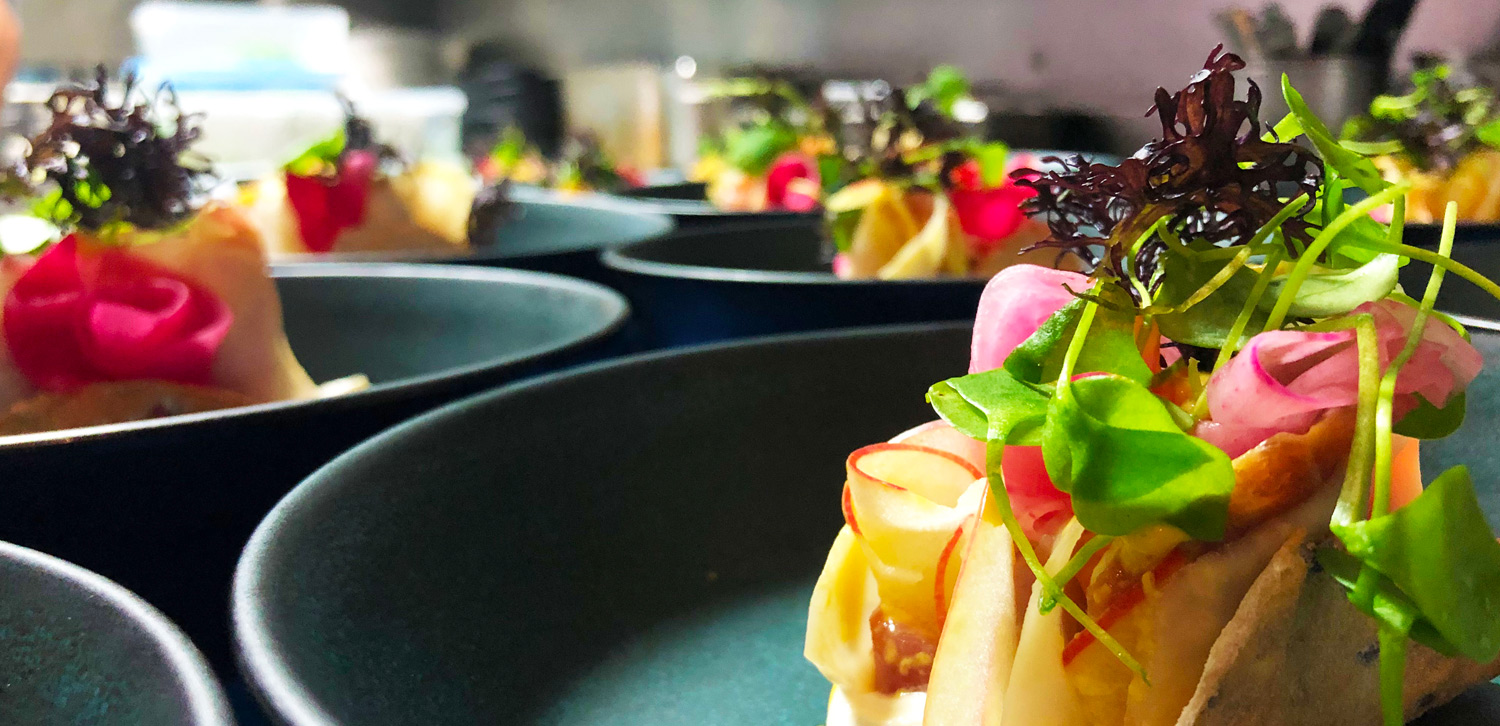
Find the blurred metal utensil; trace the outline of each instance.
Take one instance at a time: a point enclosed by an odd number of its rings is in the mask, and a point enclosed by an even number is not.
[[[1279,4],[1273,3],[1266,6],[1261,15],[1256,32],[1261,54],[1267,59],[1289,59],[1301,57],[1302,54],[1297,42],[1295,26]]]
[[[1375,0],[1362,19],[1357,37],[1353,46],[1353,54],[1371,61],[1383,70],[1381,76],[1376,79],[1377,88],[1385,88],[1390,65],[1398,42],[1410,21],[1418,0]]]
[[[1339,6],[1329,5],[1322,9],[1315,20],[1309,55],[1314,56],[1345,55],[1350,53],[1358,36],[1359,30],[1346,10]]]

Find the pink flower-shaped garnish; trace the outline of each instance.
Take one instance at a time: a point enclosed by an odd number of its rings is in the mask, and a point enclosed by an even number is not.
[[[18,369],[34,385],[46,391],[65,391],[99,381],[152,379],[199,385],[211,383],[213,360],[232,323],[232,313],[216,296],[167,270],[137,258],[121,249],[83,250],[72,235],[45,252],[15,283],[4,301],[3,338]]]
[[[311,251],[321,253],[330,251],[343,230],[359,226],[364,220],[372,181],[378,168],[379,159],[375,151],[357,150],[344,155],[336,178],[330,179],[319,176],[303,176],[287,172],[285,178],[288,199],[295,213],[304,245]]]
[[[955,186],[948,193],[962,228],[971,238],[974,257],[985,257],[1006,238],[1013,234],[1023,225],[1027,218],[1021,205],[1036,194],[1034,189],[1016,185],[1008,175],[998,187],[984,186],[977,163],[969,161],[955,169],[950,176]]]
[[[1201,424],[1197,433],[1235,457],[1279,431],[1303,433],[1327,410],[1356,405],[1358,398],[1358,353],[1353,331],[1328,332],[1272,331],[1255,336],[1233,360],[1211,378],[1207,391],[1212,424]],[[1429,317],[1417,349],[1396,379],[1395,411],[1397,418],[1417,405],[1417,394],[1439,408],[1476,378],[1482,366],[1482,356],[1463,337],[1436,317]],[[1376,323],[1382,367],[1401,352],[1418,311],[1392,299],[1361,305],[1354,313],[1371,313]]]
[[[819,207],[819,176],[816,166],[810,158],[798,153],[789,153],[782,156],[772,165],[767,174],[767,207],[774,209],[781,209],[796,212],[811,212]]]

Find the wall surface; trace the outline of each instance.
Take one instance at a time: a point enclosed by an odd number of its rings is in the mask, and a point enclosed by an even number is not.
[[[748,62],[806,64],[854,75],[883,75],[902,81],[938,61],[965,66],[976,79],[1001,82],[1035,105],[1089,109],[1119,116],[1144,112],[1152,86],[1179,87],[1222,36],[1213,17],[1219,10],[1236,5],[1259,6],[1257,0],[908,0],[443,0],[438,23],[446,30],[472,40],[497,39],[519,59],[554,71],[639,58],[664,64],[681,54],[693,55],[704,69]],[[1500,23],[1500,0],[1423,0],[1403,41],[1401,58],[1418,49],[1465,55],[1490,45]],[[1306,29],[1323,3],[1291,0],[1282,4],[1300,27]],[[1370,0],[1335,0],[1358,16]]]
[[[556,71],[630,60],[667,63],[679,55],[693,55],[706,70],[749,62],[814,65],[848,75],[882,75],[905,81],[936,62],[954,62],[966,67],[977,80],[1001,82],[1032,106],[1084,108],[1118,115],[1139,112],[1146,90],[1157,85],[1176,86],[1200,64],[1209,47],[1223,39],[1212,16],[1237,0],[786,0],[340,0],[357,19],[414,26],[435,26],[472,41],[496,40],[518,60]],[[139,0],[9,0],[18,5],[25,29],[24,58],[29,62],[78,68],[100,62],[115,63],[132,53],[128,14]],[[1403,54],[1418,49],[1465,54],[1493,44],[1500,18],[1500,0],[1423,0],[1403,43]],[[1322,3],[1303,0],[1282,3],[1300,27],[1306,28]],[[1333,0],[1358,15],[1371,0]]]
[[[23,27],[23,62],[27,64],[53,66],[70,69],[87,68],[102,62],[113,67],[133,53],[133,42],[129,22],[131,10],[142,0],[8,0],[18,9]],[[413,2],[409,0],[342,0],[334,3],[344,6],[356,20],[417,27],[429,27],[435,24],[437,17],[431,2]]]

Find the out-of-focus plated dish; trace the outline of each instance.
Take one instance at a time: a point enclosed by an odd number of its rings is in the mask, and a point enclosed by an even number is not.
[[[274,176],[244,185],[237,201],[262,234],[271,257],[279,262],[383,261],[478,263],[597,278],[596,252],[603,247],[650,238],[673,229],[669,216],[610,202],[595,195],[553,194],[515,186],[505,177],[483,187],[460,165],[430,161],[407,162],[396,149],[376,143],[371,127],[350,109],[345,128],[293,160]],[[568,168],[584,169],[585,153]]]
[[[554,161],[546,159],[535,145],[530,144],[518,128],[510,127],[502,131],[491,152],[475,165],[482,180],[491,184],[507,181],[520,184],[550,188],[565,193],[625,193],[644,186],[644,178],[635,170],[616,164],[593,133],[582,131],[569,134],[563,141],[558,158]]]
[[[1407,181],[1413,186],[1403,209],[1409,223],[1434,226],[1442,221],[1443,209],[1450,201],[1457,204],[1459,223],[1500,225],[1500,110],[1494,90],[1462,77],[1450,66],[1433,58],[1419,58],[1406,95],[1378,95],[1371,104],[1368,114],[1351,120],[1342,132],[1346,149],[1372,155],[1383,176],[1392,183]]]
[[[140,598],[103,577],[53,557],[15,545],[0,543],[0,652],[0,670],[8,674],[0,715],[6,723],[192,726],[233,726],[224,694],[200,653],[172,623]]]
[[[191,119],[165,103],[152,105],[127,82],[116,105],[102,73],[93,84],[59,90],[49,101],[52,119],[4,181],[10,197],[29,200],[38,216],[58,226],[34,251],[0,256],[0,295],[3,299],[3,338],[0,342],[0,437],[132,422],[167,416],[340,395],[369,385],[357,374],[319,386],[302,367],[284,332],[281,302],[255,227],[234,207],[203,199],[209,170],[188,151],[199,134]]]
[[[338,453],[386,427],[435,406],[500,383],[616,352],[629,307],[618,294],[594,284],[537,273],[461,266],[328,264],[277,268],[271,272],[282,302],[287,338],[310,375],[335,379],[358,371],[369,378],[369,388],[338,397],[274,403],[27,436],[0,437],[0,467],[7,473],[0,488],[16,515],[0,519],[0,538],[53,553],[112,578],[146,597],[181,625],[218,665],[230,660],[221,601],[235,556],[261,515],[300,479]]]

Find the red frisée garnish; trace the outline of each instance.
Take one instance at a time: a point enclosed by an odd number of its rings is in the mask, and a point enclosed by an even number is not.
[[[1110,602],[1104,611],[1096,620],[1099,626],[1108,630],[1145,601],[1146,591],[1143,582],[1137,581],[1134,585],[1122,592]],[[1165,583],[1188,563],[1188,557],[1179,549],[1175,549],[1149,573],[1157,587]],[[1062,659],[1064,666],[1068,665],[1079,655],[1097,640],[1091,632],[1082,629],[1065,647]]]
[[[16,367],[35,387],[46,391],[65,392],[86,384],[105,381],[149,379],[200,385],[211,383],[213,361],[234,320],[230,309],[217,297],[172,272],[117,249],[82,249],[72,234],[42,254],[16,282],[4,300],[3,334]]]

